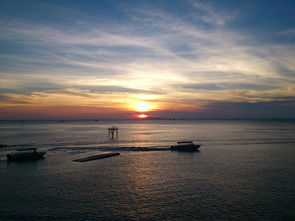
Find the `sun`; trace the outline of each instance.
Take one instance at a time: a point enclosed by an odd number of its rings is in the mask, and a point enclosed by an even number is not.
[[[149,111],[153,108],[150,104],[142,102],[140,103],[136,103],[134,106],[135,110],[139,112],[142,112]]]
[[[136,116],[139,117],[137,118],[144,119],[148,117],[148,115],[144,114],[140,114]]]

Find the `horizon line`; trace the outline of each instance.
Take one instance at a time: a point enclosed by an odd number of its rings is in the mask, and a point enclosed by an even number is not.
[[[8,119],[10,120],[4,119],[0,119],[0,121],[17,121],[21,122],[30,121],[58,121],[62,122],[69,121],[141,121],[158,120],[177,121],[197,120],[203,121],[201,120],[231,120],[235,121],[260,120],[266,120],[281,121],[279,120],[287,121],[285,120],[295,121],[295,118],[148,118],[142,119],[126,118],[124,119]]]

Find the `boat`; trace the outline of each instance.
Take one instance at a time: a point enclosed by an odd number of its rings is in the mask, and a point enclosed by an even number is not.
[[[41,152],[37,151],[37,148],[27,148],[25,149],[19,149],[14,152],[10,154],[7,154],[7,160],[10,161],[14,161],[31,160],[42,159],[46,152]]]
[[[202,144],[194,144],[193,141],[181,141],[176,143],[178,144],[174,146],[171,146],[171,150],[176,151],[197,151],[201,145]]]

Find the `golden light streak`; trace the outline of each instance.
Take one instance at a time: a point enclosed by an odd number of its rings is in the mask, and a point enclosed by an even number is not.
[[[152,105],[148,103],[141,102],[139,103],[135,103],[134,107],[135,111],[142,112],[144,112],[149,111],[153,109],[153,106]]]

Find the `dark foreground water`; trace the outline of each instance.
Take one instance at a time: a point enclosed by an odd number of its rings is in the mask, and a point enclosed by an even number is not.
[[[0,221],[21,220],[59,220],[63,221],[88,220],[276,220],[295,220],[295,122],[249,121],[121,121],[113,122],[105,121],[44,122],[0,122],[0,143],[10,145],[0,149]],[[45,159],[31,162],[7,163],[5,156],[10,150],[24,147],[37,147],[47,152]],[[168,147],[179,140],[194,140],[203,144],[199,152],[191,153],[171,152]],[[71,161],[76,158],[106,151],[120,152],[121,156],[82,163]],[[108,140],[106,129],[113,125],[119,126],[119,136],[117,140]]]

